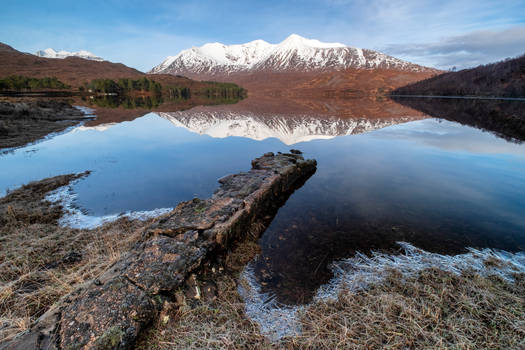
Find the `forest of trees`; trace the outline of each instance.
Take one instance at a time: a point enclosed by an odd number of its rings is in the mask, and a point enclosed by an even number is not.
[[[393,91],[393,95],[418,95],[451,96],[486,96],[509,97],[516,98],[521,97],[525,97],[525,55],[512,59],[507,59],[496,63],[479,66],[475,68],[462,70],[457,72],[449,72],[399,88]]]
[[[71,88],[65,84],[60,81],[55,77],[35,78],[31,78],[23,76],[10,76],[5,78],[0,79],[0,90],[15,91],[27,90],[44,89],[66,89]]]
[[[84,88],[88,91],[99,93],[103,93],[126,94],[135,91],[142,91],[151,92],[154,94],[162,94],[162,85],[150,79],[144,77],[136,80],[125,78],[121,78],[116,82],[110,79],[96,79],[86,84]]]

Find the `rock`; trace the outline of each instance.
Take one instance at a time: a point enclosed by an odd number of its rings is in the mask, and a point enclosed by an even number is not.
[[[295,189],[299,188],[316,170],[316,160],[306,160],[296,153],[274,155],[270,152],[252,161],[251,171],[219,178],[220,185],[211,198],[205,200],[195,199],[181,203],[169,214],[145,229],[140,242],[127,254],[101,276],[61,300],[54,310],[50,310],[38,320],[31,330],[8,344],[6,349],[67,349],[132,349],[138,335],[146,326],[159,317],[167,296],[177,299],[177,305],[182,303],[176,295],[178,288],[185,286],[194,292],[193,299],[214,297],[215,289],[214,284],[209,282],[200,286],[192,272],[198,269],[213,251],[226,248],[234,241],[254,232],[260,233]]]

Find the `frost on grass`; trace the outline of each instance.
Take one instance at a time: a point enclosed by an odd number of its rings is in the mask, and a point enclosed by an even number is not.
[[[519,273],[525,273],[525,252],[511,253],[505,251],[489,249],[477,250],[469,247],[468,253],[452,256],[431,253],[415,247],[405,242],[398,242],[405,252],[399,255],[393,255],[375,252],[369,256],[359,253],[353,257],[332,263],[330,267],[334,275],[330,282],[322,286],[317,290],[313,303],[320,302],[324,300],[336,300],[342,290],[356,292],[367,288],[371,285],[383,282],[392,270],[398,271],[403,278],[409,278],[428,268],[435,268],[458,275],[467,272],[476,273],[484,277],[497,276],[510,283],[515,282],[514,276]],[[288,336],[298,336],[301,332],[301,325],[299,319],[299,312],[306,309],[309,305],[295,306],[280,305],[271,294],[262,293],[254,273],[252,262],[241,273],[241,282],[239,286],[239,292],[244,300],[247,316],[259,325],[261,333],[266,336],[273,342]]]
[[[266,293],[262,293],[260,286],[257,281],[253,270],[252,263],[249,263],[242,272],[240,277],[241,281],[238,290],[245,303],[245,312],[248,317],[259,325],[261,333],[266,336],[272,341],[276,341],[286,336],[299,334],[301,330],[300,324],[297,315],[301,306],[287,306],[280,303],[273,296]]]
[[[59,188],[49,193],[45,199],[51,202],[61,204],[64,209],[64,215],[60,218],[59,223],[60,226],[82,229],[93,229],[106,223],[114,221],[123,217],[127,217],[131,219],[145,220],[162,215],[171,211],[174,208],[161,208],[148,211],[129,211],[117,214],[113,214],[104,216],[92,216],[82,211],[75,203],[77,196],[78,195],[74,192],[71,184]]]

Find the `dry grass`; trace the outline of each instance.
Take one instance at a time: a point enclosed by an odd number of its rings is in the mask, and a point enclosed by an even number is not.
[[[525,349],[525,279],[522,275],[516,284],[509,284],[497,278],[484,278],[477,275],[458,276],[435,269],[426,269],[416,277],[403,282],[399,274],[393,271],[386,282],[359,293],[342,292],[336,302],[322,302],[311,307],[302,315],[303,335],[287,341],[293,348],[315,349],[320,348],[373,349]]]
[[[316,302],[301,314],[302,335],[286,338],[277,343],[272,344],[259,333],[258,327],[245,317],[243,301],[237,293],[237,277],[244,264],[238,262],[236,267],[227,269],[228,273],[218,278],[219,294],[216,299],[199,301],[190,306],[186,303],[168,305],[159,321],[141,341],[139,349],[355,349],[525,349],[525,276],[517,276],[517,284],[510,284],[497,278],[486,278],[475,275],[458,276],[435,269],[423,270],[418,276],[403,280],[398,272],[392,271],[385,283],[375,285],[360,293],[342,292],[337,301]],[[252,243],[239,246],[230,256],[235,260],[240,255],[245,256],[240,262],[246,262],[250,251],[256,253]]]
[[[70,292],[78,285],[96,277],[128,250],[139,237],[144,223],[123,219],[94,230],[78,230],[59,227],[55,225],[43,224],[20,225],[8,227],[0,237],[0,307],[0,339],[6,340],[15,334],[28,328],[34,320],[42,314],[61,297]]]

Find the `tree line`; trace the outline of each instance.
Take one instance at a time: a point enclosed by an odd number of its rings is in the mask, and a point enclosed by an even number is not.
[[[239,86],[233,83],[224,83],[209,81],[205,81],[209,85],[201,90],[200,92],[208,98],[233,99],[241,99],[246,97],[246,90]]]
[[[117,80],[109,79],[95,79],[85,83],[78,88],[81,92],[89,94],[105,94],[123,97],[137,95],[133,92],[146,92],[148,96],[155,97],[151,102],[145,99],[143,105],[147,107],[154,106],[163,99],[170,100],[186,100],[192,98],[192,95],[203,97],[214,101],[214,103],[234,103],[246,96],[246,90],[233,83],[224,83],[207,81],[193,88],[187,86],[169,85],[164,86],[152,79],[145,77],[137,79],[121,78]],[[16,91],[38,89],[71,89],[71,87],[63,83],[56,78],[32,78],[21,76],[10,76],[0,80],[0,90]],[[135,102],[131,98],[124,103],[133,107],[142,105],[141,101]],[[111,105],[115,103],[112,101],[103,101],[100,103]]]
[[[46,89],[68,89],[71,87],[59,81],[56,77],[33,78],[22,76],[14,76],[16,75],[0,79],[0,90],[17,91],[23,90]]]

